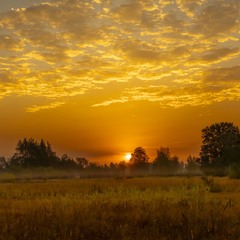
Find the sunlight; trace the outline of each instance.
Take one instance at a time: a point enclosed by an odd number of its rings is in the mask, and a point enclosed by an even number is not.
[[[125,156],[125,158],[128,162],[131,158],[131,153],[126,153]]]

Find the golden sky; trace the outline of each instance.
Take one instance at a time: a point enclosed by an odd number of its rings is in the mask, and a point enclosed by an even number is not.
[[[14,150],[17,140],[24,137],[48,140],[59,155],[65,153],[73,157],[84,156],[93,161],[106,162],[124,160],[124,153],[131,152],[138,146],[142,146],[153,159],[157,148],[161,146],[169,147],[171,152],[184,160],[189,154],[198,155],[201,143],[201,129],[207,125],[221,121],[229,121],[240,126],[240,0],[234,0],[52,0],[1,0],[0,6],[0,155],[10,156]]]

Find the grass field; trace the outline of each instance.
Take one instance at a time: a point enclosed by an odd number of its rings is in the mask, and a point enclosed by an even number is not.
[[[18,240],[25,239],[33,240],[64,239],[127,239],[174,239],[240,239],[240,181],[226,178],[217,178],[213,179],[196,177],[189,178],[185,177],[147,177],[143,178],[115,179],[86,179],[66,180],[4,183],[0,184],[0,240],[14,239]]]

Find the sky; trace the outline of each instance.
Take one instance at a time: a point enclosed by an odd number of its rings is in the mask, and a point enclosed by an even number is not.
[[[85,157],[92,161],[105,162],[118,162],[124,159],[125,154],[133,152],[136,147],[142,146],[153,161],[157,150],[160,146],[169,147],[172,154],[179,156],[181,160],[185,160],[189,154],[198,156],[201,144],[201,129],[216,122],[229,121],[240,127],[240,0],[51,0],[0,0],[0,155],[11,156],[14,152],[17,141],[25,137],[49,141],[58,155],[65,153],[73,157]]]

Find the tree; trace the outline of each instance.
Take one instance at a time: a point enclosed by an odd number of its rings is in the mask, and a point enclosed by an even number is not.
[[[111,162],[108,167],[112,170],[116,170],[118,166],[118,164],[116,163]]]
[[[157,156],[153,162],[153,167],[156,169],[161,170],[163,174],[175,173],[180,167],[180,165],[178,157],[176,156],[171,157],[170,151],[169,148],[160,147],[157,151]]]
[[[60,167],[65,168],[73,168],[77,166],[77,163],[70,157],[66,154],[63,154],[60,160],[59,165]]]
[[[153,162],[154,167],[161,168],[168,168],[170,164],[171,157],[170,156],[170,152],[169,148],[160,147],[157,151],[157,156]]]
[[[239,128],[232,123],[226,122],[219,122],[221,123],[216,123],[206,127],[202,131],[202,144],[200,154],[200,163],[203,168],[226,168],[232,164],[236,159],[232,155],[233,151],[239,147],[240,141],[240,135]]]
[[[125,170],[127,168],[127,164],[126,161],[122,160],[124,161],[120,161],[118,165],[118,168],[121,170]]]
[[[89,161],[84,157],[77,157],[76,160],[77,164],[80,168],[84,169],[89,167]]]
[[[131,159],[129,161],[130,164],[135,167],[145,167],[148,163],[149,159],[148,155],[147,155],[145,150],[141,147],[137,147],[131,155]]]
[[[37,165],[38,149],[37,151],[38,145],[36,141],[35,143],[35,140],[31,138],[29,139],[24,138],[23,140],[19,140],[16,147],[16,151],[17,151],[11,159],[11,165],[18,165],[24,167],[32,167]]]
[[[188,174],[196,175],[200,175],[201,174],[199,162],[199,158],[189,155],[187,159],[187,164],[186,162],[185,169],[187,170]]]
[[[56,166],[60,159],[56,156],[55,152],[52,151],[51,146],[49,143],[45,144],[45,143],[42,139],[39,144],[38,142],[31,138],[30,139],[24,138],[23,140],[19,140],[16,147],[16,152],[12,158],[10,160],[10,164],[11,166],[32,167],[43,167]]]
[[[9,163],[5,157],[1,156],[0,157],[0,170],[2,170],[8,168],[9,164]]]

